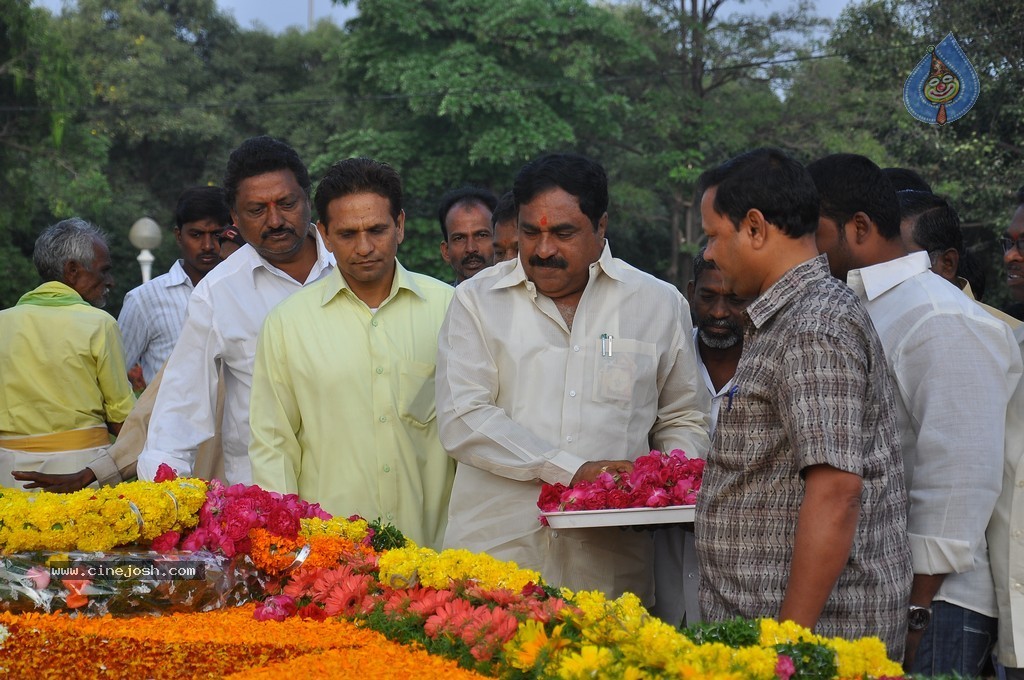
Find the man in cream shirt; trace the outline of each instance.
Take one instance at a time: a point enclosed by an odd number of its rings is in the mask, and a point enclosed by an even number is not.
[[[441,331],[437,367],[437,409],[441,442],[458,465],[449,510],[445,547],[471,549],[541,571],[547,582],[575,589],[598,589],[613,597],[630,590],[649,603],[653,595],[653,541],[649,533],[607,528],[552,530],[539,524],[537,502],[542,483],[590,481],[603,471],[630,471],[633,460],[655,448],[703,456],[707,449],[708,395],[696,371],[689,307],[676,289],[612,257],[605,239],[608,217],[607,177],[601,165],[577,155],[546,155],[524,166],[515,180],[514,193],[518,210],[520,258],[484,270],[458,287]]]

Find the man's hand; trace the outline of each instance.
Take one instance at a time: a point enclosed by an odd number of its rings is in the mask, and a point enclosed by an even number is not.
[[[570,482],[570,486],[583,481],[593,481],[602,473],[607,472],[614,476],[623,474],[627,474],[633,470],[633,462],[626,460],[601,460],[585,463],[579,468]]]
[[[28,471],[13,471],[12,475],[16,480],[29,483],[23,488],[30,489],[39,489],[56,493],[70,493],[84,488],[96,480],[96,476],[90,468],[85,468],[77,472],[64,474],[50,474]]]

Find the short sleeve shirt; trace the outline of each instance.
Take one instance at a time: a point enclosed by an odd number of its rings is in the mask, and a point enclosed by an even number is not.
[[[906,530],[906,497],[894,398],[881,345],[863,305],[846,285],[831,276],[823,255],[794,267],[748,307],[743,356],[738,365],[730,398],[721,409],[698,503],[696,529],[700,560],[702,613],[708,620],[778,616],[788,580],[798,516],[804,493],[803,469],[822,464],[859,475],[863,480],[861,514],[848,562],[822,612],[816,631],[822,635],[855,638],[870,635],[881,636],[892,654],[901,650],[906,631],[906,605],[912,573]]]

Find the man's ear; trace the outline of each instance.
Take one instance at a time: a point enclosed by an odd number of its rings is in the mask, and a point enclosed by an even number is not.
[[[73,288],[83,270],[81,264],[74,260],[65,262],[63,272],[63,282],[70,287]]]
[[[692,301],[695,289],[695,282],[692,280],[687,283],[686,294],[686,298],[688,301]]]
[[[840,225],[839,229],[845,229],[847,225],[851,225],[853,231],[851,239],[851,234],[847,233],[847,240],[862,246],[871,235],[871,231],[878,232],[877,226],[865,212],[856,212],[850,221],[845,225]]]
[[[751,245],[755,249],[760,249],[764,247],[769,236],[769,224],[760,210],[751,208],[741,221],[739,226],[740,236],[746,235]]]
[[[955,248],[949,248],[939,253],[932,266],[932,271],[946,279],[951,281],[955,281],[959,262],[959,254]]]
[[[442,241],[440,244],[440,252],[442,257],[445,262],[450,264],[450,259],[448,253],[448,246],[446,241]]]

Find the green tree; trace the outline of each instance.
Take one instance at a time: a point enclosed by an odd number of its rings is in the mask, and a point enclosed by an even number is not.
[[[624,98],[612,92],[604,79],[613,73],[613,65],[626,54],[643,50],[606,9],[578,0],[527,0],[511,3],[483,3],[461,0],[442,3],[413,0],[360,0],[358,17],[349,23],[349,37],[338,49],[343,70],[333,88],[349,94],[351,106],[359,109],[362,125],[333,134],[315,167],[351,155],[365,155],[389,162],[401,172],[407,190],[408,234],[402,248],[403,262],[414,269],[448,277],[437,250],[441,235],[430,217],[443,190],[466,183],[490,187],[500,193],[508,188],[519,165],[543,152],[559,150],[591,151],[598,140],[618,137]]]
[[[111,193],[103,171],[107,141],[94,133],[75,116],[73,108],[89,101],[90,95],[71,50],[56,31],[56,22],[45,10],[35,9],[18,0],[0,0],[0,13],[4,18],[4,30],[0,37],[0,195],[5,197],[5,210],[0,213],[0,308],[13,305],[21,294],[39,282],[30,258],[36,237],[44,227],[79,210],[88,213],[109,205]]]

